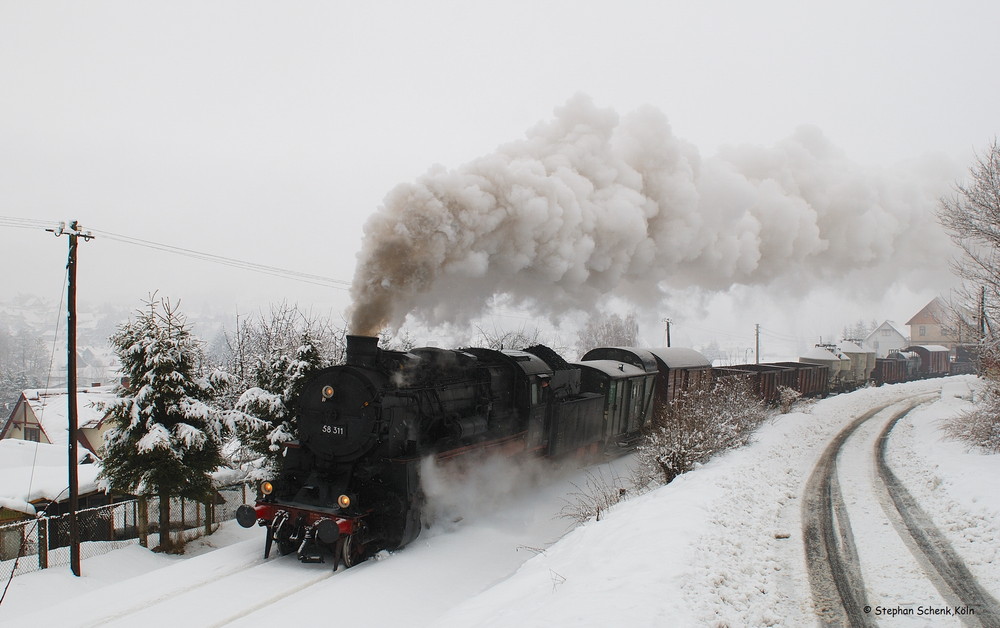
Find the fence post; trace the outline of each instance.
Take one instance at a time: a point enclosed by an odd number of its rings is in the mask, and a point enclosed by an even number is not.
[[[46,569],[48,566],[47,554],[48,552],[48,517],[39,517],[37,521],[38,553],[39,569]]]
[[[145,496],[139,496],[137,502],[138,509],[137,524],[139,543],[142,547],[148,547],[148,504]]]
[[[212,525],[214,517],[214,501],[210,496],[209,500],[205,502],[205,534],[209,536],[212,532]]]

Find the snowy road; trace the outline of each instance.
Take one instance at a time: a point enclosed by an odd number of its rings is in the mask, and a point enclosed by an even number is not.
[[[815,610],[823,624],[868,626],[912,621],[904,609],[914,607],[943,614],[935,616],[940,625],[998,625],[997,603],[980,585],[886,462],[885,452],[892,428],[927,396],[916,396],[912,400],[870,410],[841,431],[824,451],[807,484],[803,506],[805,549]],[[908,595],[911,602],[886,608],[870,602],[901,594]],[[855,539],[851,523],[871,532]]]

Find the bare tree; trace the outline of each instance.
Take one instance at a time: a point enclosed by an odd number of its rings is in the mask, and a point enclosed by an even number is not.
[[[976,312],[977,323],[984,336],[984,356],[998,357],[997,334],[992,323],[1000,312],[1000,145],[996,137],[983,153],[977,154],[970,169],[968,181],[956,184],[954,196],[941,199],[938,215],[939,221],[962,252],[961,257],[952,263],[953,271],[964,281],[965,289],[961,299],[966,310]]]
[[[995,137],[984,153],[977,154],[969,171],[968,182],[956,184],[955,196],[941,199],[938,215],[939,220],[962,252],[961,258],[953,262],[952,269],[964,282],[963,293],[952,308],[956,315],[957,329],[962,330],[964,317],[979,336],[979,356],[985,381],[976,396],[976,408],[953,418],[946,423],[945,430],[952,437],[991,452],[1000,451],[1000,335],[994,323],[1000,310],[1000,200],[1000,144]],[[962,311],[975,313],[961,316]]]
[[[524,325],[519,329],[511,331],[495,328],[491,331],[477,326],[477,330],[480,336],[480,343],[485,347],[497,350],[504,349],[515,349],[519,350],[532,345],[539,344],[539,331],[535,329],[528,331]]]
[[[609,346],[636,346],[638,337],[638,325],[636,313],[632,311],[623,317],[615,313],[608,315],[596,315],[590,319],[578,335],[577,349],[580,355],[596,347]]]

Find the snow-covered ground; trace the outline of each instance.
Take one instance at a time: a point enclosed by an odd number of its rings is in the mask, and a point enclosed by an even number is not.
[[[942,440],[938,421],[967,407],[974,377],[964,376],[864,390],[809,404],[764,426],[753,445],[720,457],[668,485],[618,505],[601,518],[574,528],[558,513],[587,482],[586,472],[570,472],[536,483],[527,472],[513,481],[493,469],[484,477],[504,480],[501,490],[490,490],[489,481],[471,482],[471,491],[445,491],[449,516],[404,550],[334,574],[327,565],[301,565],[291,556],[262,561],[262,530],[243,530],[230,523],[212,537],[192,543],[185,557],[166,557],[134,546],[84,561],[82,578],[74,578],[66,567],[15,577],[0,610],[0,624],[192,626],[258,626],[318,621],[348,625],[467,626],[597,626],[814,625],[801,531],[801,490],[821,451],[833,435],[866,409],[921,392],[942,390],[940,399],[905,416],[890,436],[889,463],[989,592],[1000,589],[1000,457],[968,452],[962,444]],[[852,513],[852,524],[862,557],[862,570],[879,569],[876,605],[938,605],[940,600],[912,598],[922,589],[904,585],[916,569],[863,540],[889,523]],[[628,476],[628,457],[599,473]],[[853,468],[846,455],[840,464],[863,479],[875,472]],[[911,617],[899,626],[941,625]],[[845,489],[846,501],[866,499]]]

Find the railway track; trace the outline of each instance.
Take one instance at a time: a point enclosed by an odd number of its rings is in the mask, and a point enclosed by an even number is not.
[[[921,395],[872,409],[850,423],[833,438],[819,458],[807,482],[802,507],[803,532],[806,560],[815,613],[821,624],[840,626],[875,626],[899,617],[907,619],[924,609],[968,626],[1000,627],[1000,605],[978,582],[886,462],[886,448],[893,426],[917,406],[931,399],[932,395]],[[904,595],[918,598],[901,603],[891,600],[892,593],[882,585],[888,569],[905,573],[892,575],[892,582],[906,582],[906,574],[916,574]],[[858,530],[881,530],[873,539],[856,538],[851,517],[868,525]],[[894,530],[896,538],[884,538],[882,530]],[[891,561],[877,555],[884,551],[891,555]],[[875,513],[874,502],[881,506],[881,513]]]
[[[322,582],[337,574],[329,564],[303,567],[291,556],[273,558],[264,562],[262,558],[221,573],[216,573],[167,592],[154,599],[146,598],[139,603],[102,616],[84,625],[96,627],[156,626],[167,625],[218,627],[226,626],[249,615]]]

